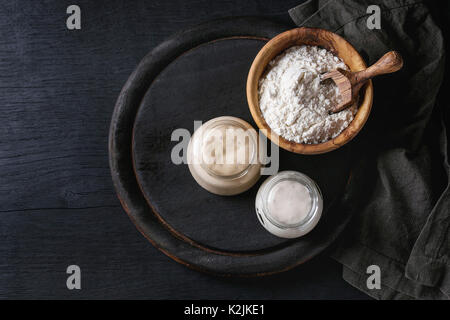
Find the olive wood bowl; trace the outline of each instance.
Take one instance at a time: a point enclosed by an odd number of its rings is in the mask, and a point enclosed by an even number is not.
[[[373,98],[373,87],[371,79],[367,82],[360,92],[358,111],[350,125],[334,138],[325,142],[317,144],[305,144],[287,140],[272,131],[266,122],[259,107],[259,99],[258,90],[260,77],[263,75],[269,62],[278,55],[288,48],[297,45],[305,45],[318,46],[328,50],[342,59],[352,72],[360,71],[366,69],[367,67],[363,59],[351,44],[340,36],[327,30],[303,27],[286,31],[271,39],[258,53],[253,62],[248,75],[246,89],[248,103],[253,119],[261,131],[273,142],[283,149],[296,153],[303,154],[320,154],[332,151],[342,146],[355,137],[362,128],[369,116],[371,110]]]

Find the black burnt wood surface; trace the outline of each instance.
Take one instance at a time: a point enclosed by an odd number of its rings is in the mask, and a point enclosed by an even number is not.
[[[223,1],[219,2],[199,1],[142,1],[76,1],[82,9],[82,30],[68,31],[65,24],[67,4],[59,1],[33,2],[5,1],[0,8],[1,37],[0,92],[2,111],[0,133],[1,188],[0,193],[0,298],[289,298],[365,298],[363,294],[341,280],[341,267],[325,255],[321,255],[304,265],[283,274],[263,278],[235,279],[216,277],[193,271],[173,261],[153,247],[136,229],[124,212],[114,191],[108,163],[108,131],[114,105],[121,89],[131,72],[148,52],[174,33],[210,19],[231,16],[251,15],[264,16],[279,22],[290,23],[286,11],[299,1]],[[67,291],[65,269],[72,264],[80,265],[82,272],[82,290]]]

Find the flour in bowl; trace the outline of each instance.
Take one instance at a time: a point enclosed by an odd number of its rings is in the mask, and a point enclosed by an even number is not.
[[[340,92],[333,81],[320,82],[320,74],[339,68],[348,70],[347,66],[337,57],[327,50],[314,46],[295,46],[286,50],[271,61],[259,82],[259,105],[266,122],[274,132],[288,140],[300,143],[315,144],[327,141],[337,136],[349,125],[357,111],[356,104],[345,110],[335,114],[329,115],[329,111],[340,102]]]

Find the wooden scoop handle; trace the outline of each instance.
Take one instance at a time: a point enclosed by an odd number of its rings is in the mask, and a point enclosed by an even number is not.
[[[403,64],[403,60],[400,54],[396,51],[390,51],[384,55],[373,65],[366,69],[356,73],[355,75],[358,80],[357,82],[364,82],[367,80],[379,75],[396,72],[402,68]]]

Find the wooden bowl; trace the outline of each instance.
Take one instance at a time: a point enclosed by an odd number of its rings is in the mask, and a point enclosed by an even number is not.
[[[259,107],[259,99],[258,92],[259,80],[269,62],[275,57],[291,46],[300,45],[304,45],[319,46],[330,51],[342,59],[351,71],[359,71],[365,69],[366,65],[363,59],[351,44],[338,35],[327,30],[302,27],[286,31],[271,39],[259,52],[253,62],[248,75],[246,90],[248,104],[253,118],[257,125],[261,130],[270,140],[286,150],[301,154],[319,154],[328,152],[337,149],[351,140],[361,129],[364,125],[370,113],[373,99],[373,86],[370,80],[360,92],[360,98],[358,111],[350,125],[345,129],[336,137],[323,143],[315,144],[303,144],[287,140],[272,131],[266,122]]]

